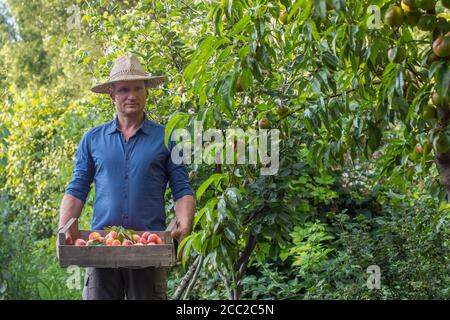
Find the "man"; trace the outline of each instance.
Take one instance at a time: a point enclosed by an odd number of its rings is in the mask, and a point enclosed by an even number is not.
[[[127,55],[118,58],[112,68],[109,81],[93,87],[92,92],[109,94],[117,112],[114,120],[91,129],[83,136],[76,153],[73,177],[61,202],[59,227],[62,228],[71,217],[79,217],[89,192],[91,183],[94,179],[96,189],[92,230],[100,230],[107,226],[120,225],[126,228],[136,230],[165,230],[165,213],[164,196],[167,182],[169,182],[175,203],[176,225],[171,235],[180,242],[191,230],[195,207],[195,199],[189,183],[185,165],[175,165],[170,158],[170,151],[165,147],[164,140],[165,128],[147,119],[144,110],[149,88],[155,87],[163,81],[163,77],[150,77],[143,69],[137,58],[132,55]],[[167,281],[165,268],[152,268],[138,269],[116,268],[87,268],[83,298],[88,299],[141,299],[166,299]],[[74,242],[71,230],[65,235],[68,243]]]

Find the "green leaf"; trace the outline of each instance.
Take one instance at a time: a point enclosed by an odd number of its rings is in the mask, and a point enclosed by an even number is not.
[[[201,242],[202,237],[200,236],[203,235],[199,233],[197,234],[196,234],[192,241],[192,245],[193,249],[198,253],[201,253],[202,241]]]
[[[204,215],[207,209],[209,209],[217,204],[218,200],[218,198],[211,198],[207,203],[197,214],[194,219],[193,226],[193,228],[194,230],[196,226],[201,219]]]
[[[327,11],[326,8],[326,4],[325,0],[314,0],[315,7],[317,12],[318,12],[321,18],[325,20],[326,19],[326,15]]]
[[[185,266],[185,261],[189,253],[190,247],[192,241],[192,237],[196,234],[192,233],[191,234],[185,237],[178,246],[177,254],[178,256],[185,246],[186,248],[183,252],[183,256],[182,260],[183,264],[183,269]],[[189,241],[189,245],[188,243]]]
[[[288,21],[291,21],[291,18],[297,13],[299,9],[305,2],[306,1],[295,1],[294,5],[289,9],[288,17]]]
[[[236,237],[234,233],[228,228],[225,228],[224,231],[226,237],[230,242],[235,243],[236,241]]]
[[[184,128],[188,122],[190,117],[188,113],[178,112],[180,113],[175,113],[170,119],[165,128],[165,135],[164,140],[166,148],[168,148],[168,143],[173,130],[181,128]]]
[[[380,128],[374,124],[370,123],[368,129],[368,144],[372,152],[376,150],[380,145],[382,137],[382,132]]]
[[[245,90],[246,90],[252,86],[253,82],[253,76],[251,71],[249,68],[245,68],[242,72],[241,77],[241,85],[244,91]]]
[[[438,70],[437,73],[436,85],[439,96],[444,97],[447,95],[449,89],[450,83],[450,62],[445,62],[447,63],[442,64]]]
[[[235,79],[232,75],[228,75],[225,79],[224,83],[223,83],[221,88],[222,90],[222,106],[225,108],[221,109],[230,117],[228,118],[232,118],[231,108],[233,104],[232,92],[234,91],[234,79]]]
[[[230,36],[234,36],[242,32],[249,23],[251,20],[251,16],[247,15],[248,16],[245,16],[234,25],[232,31],[230,32]]]
[[[298,20],[298,25],[302,25],[310,18],[311,14],[311,12],[314,0],[306,0],[306,5],[304,10],[302,10],[300,16]],[[297,2],[301,2],[303,1],[299,1]]]
[[[223,179],[224,175],[219,173],[215,173],[206,180],[198,189],[196,194],[197,200],[200,200],[203,194],[209,186],[213,183],[217,184],[216,185]]]

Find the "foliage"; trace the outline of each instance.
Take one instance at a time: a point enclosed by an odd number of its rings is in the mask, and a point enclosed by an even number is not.
[[[76,1],[81,13],[81,29],[69,29],[67,22],[72,1],[35,1],[26,7],[19,0],[8,0],[0,9],[1,104],[0,121],[0,298],[80,299],[80,292],[64,289],[69,274],[56,264],[54,241],[59,203],[71,176],[73,157],[79,140],[88,129],[112,119],[113,109],[108,98],[87,93],[90,84],[106,79],[114,59],[124,53],[135,53],[150,73],[165,75],[165,85],[150,91],[146,111],[151,119],[167,126],[166,142],[172,129],[185,128],[192,134],[197,123],[202,130],[240,128],[247,131],[256,129],[262,117],[268,120],[270,129],[280,129],[280,163],[276,175],[260,175],[266,164],[189,164],[198,205],[192,234],[183,240],[183,266],[172,270],[169,281],[169,295],[174,293],[187,266],[199,255],[204,256],[203,269],[190,297],[197,299],[239,298],[250,299],[448,299],[448,214],[443,170],[437,158],[450,144],[442,110],[433,107],[434,118],[424,117],[434,91],[447,96],[450,79],[449,59],[428,63],[432,43],[449,26],[449,11],[438,4],[433,14],[440,20],[434,31],[423,31],[409,22],[395,29],[380,21],[371,26],[373,4],[384,14],[395,1],[318,0],[152,1]],[[381,270],[381,290],[368,290],[366,268],[377,264]],[[82,216],[81,226],[89,225],[95,193],[91,191]],[[389,61],[386,51],[394,47],[405,53],[405,59]],[[174,215],[170,191],[166,193],[168,220]],[[214,155],[216,143],[204,141],[208,155]]]

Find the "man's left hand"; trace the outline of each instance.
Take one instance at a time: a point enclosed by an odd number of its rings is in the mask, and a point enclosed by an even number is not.
[[[185,237],[189,235],[191,232],[191,228],[189,227],[183,226],[177,221],[174,227],[171,232],[171,236],[177,241],[178,245],[179,246]],[[180,261],[183,253],[183,251],[182,250],[178,256],[177,254],[177,261]]]

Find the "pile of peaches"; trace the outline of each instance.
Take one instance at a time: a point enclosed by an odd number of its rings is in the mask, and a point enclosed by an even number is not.
[[[74,244],[77,246],[91,246],[96,245],[119,246],[130,246],[135,245],[139,246],[148,245],[158,245],[163,243],[162,239],[155,233],[145,232],[141,235],[134,233],[112,230],[103,238],[100,233],[95,231],[90,233],[88,241],[80,238],[76,240]]]

